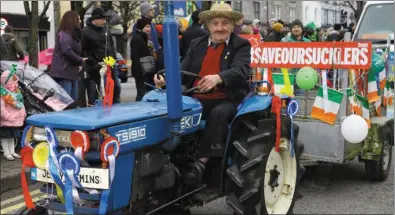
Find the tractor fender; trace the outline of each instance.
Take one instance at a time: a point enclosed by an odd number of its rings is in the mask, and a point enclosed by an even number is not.
[[[371,124],[373,125],[377,125],[378,129],[378,136],[381,143],[383,141],[384,133],[387,127],[391,130],[393,136],[394,134],[394,118],[380,117],[372,117],[371,120]]]
[[[237,115],[236,113],[235,119],[240,116],[246,114],[263,110],[267,109],[271,104],[272,102],[272,96],[266,95],[263,96],[259,95],[255,95],[248,97],[239,105]]]

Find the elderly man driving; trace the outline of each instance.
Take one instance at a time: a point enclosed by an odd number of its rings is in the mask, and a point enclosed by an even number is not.
[[[210,35],[197,38],[192,41],[186,56],[182,62],[181,66],[181,70],[187,71],[200,75],[201,79],[194,78],[190,76],[183,76],[182,81],[183,85],[187,88],[198,87],[199,93],[191,95],[200,101],[203,107],[202,119],[206,120],[206,127],[202,137],[200,139],[200,159],[195,162],[192,169],[186,176],[187,180],[191,183],[197,183],[196,178],[200,181],[209,157],[221,157],[228,132],[228,125],[235,115],[237,111],[237,107],[248,93],[249,87],[248,82],[248,78],[250,71],[250,51],[251,47],[249,41],[240,37],[232,32],[236,22],[243,18],[243,14],[232,10],[231,5],[224,3],[214,3],[210,10],[202,12],[199,16],[202,21],[208,28]],[[155,76],[154,81],[157,86],[164,86],[165,82],[163,78],[159,76]]]

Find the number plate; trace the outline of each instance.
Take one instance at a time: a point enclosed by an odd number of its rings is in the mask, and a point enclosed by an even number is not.
[[[81,167],[80,172],[78,178],[81,184],[84,188],[103,189],[109,189],[109,173],[108,169],[92,168],[87,168]],[[49,183],[54,183],[54,182],[47,170],[42,170],[37,168],[33,168],[32,170],[31,168],[31,179],[37,181]],[[64,177],[61,173],[61,178],[63,182],[65,181]]]

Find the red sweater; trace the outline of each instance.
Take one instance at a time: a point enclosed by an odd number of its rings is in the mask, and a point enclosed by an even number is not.
[[[224,42],[215,48],[214,47],[210,45],[207,49],[199,74],[202,77],[209,75],[214,75],[219,73],[220,71],[220,67],[221,55],[225,46]],[[215,87],[211,93],[205,94],[195,94],[194,97],[200,99],[222,99],[227,97],[226,92],[223,88]],[[199,80],[195,80],[194,84],[193,85],[194,87],[198,85]]]

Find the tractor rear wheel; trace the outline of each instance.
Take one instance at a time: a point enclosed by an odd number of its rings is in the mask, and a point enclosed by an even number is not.
[[[234,210],[234,214],[245,215],[285,214],[292,214],[293,209],[295,202],[295,195],[298,183],[298,174],[299,156],[292,156],[290,152],[290,144],[289,137],[281,137],[280,152],[275,151],[274,138],[275,134],[265,131],[258,131],[253,125],[248,124],[246,131],[242,131],[237,140],[233,141],[233,145],[237,148],[232,164],[226,171],[229,178],[229,194],[226,200],[229,206]],[[284,132],[286,125],[282,129],[282,134],[288,134],[289,132]],[[295,150],[298,150],[295,143]]]
[[[368,178],[374,181],[385,181],[387,178],[389,174],[391,167],[392,158],[392,154],[394,142],[393,143],[394,139],[393,133],[392,133],[390,128],[387,127],[384,134],[382,150],[378,161],[372,160],[366,160],[365,163],[365,168],[366,174]]]

